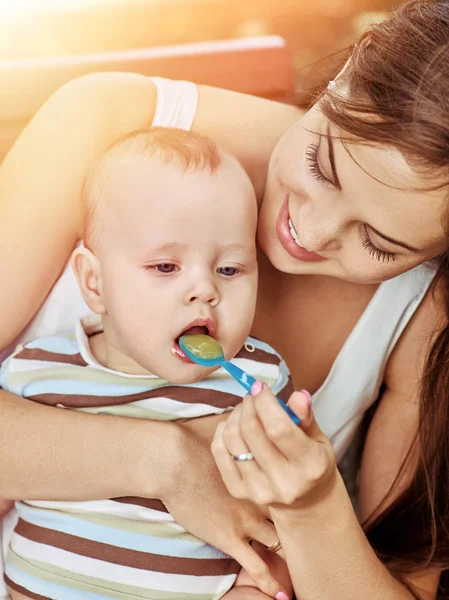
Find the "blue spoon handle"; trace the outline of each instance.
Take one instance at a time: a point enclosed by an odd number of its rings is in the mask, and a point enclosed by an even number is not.
[[[251,394],[251,389],[256,380],[251,376],[241,369],[229,361],[224,360],[220,363],[223,368],[227,370],[230,375],[238,382]],[[300,419],[280,398],[276,396],[277,400],[281,406],[296,425],[300,425]]]

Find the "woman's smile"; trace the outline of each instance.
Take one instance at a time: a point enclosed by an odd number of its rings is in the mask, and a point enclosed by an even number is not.
[[[327,259],[313,252],[308,251],[300,242],[295,228],[290,217],[288,203],[288,196],[287,196],[279,212],[276,223],[276,232],[279,240],[284,249],[293,257],[299,260],[310,262],[316,262],[325,260]]]

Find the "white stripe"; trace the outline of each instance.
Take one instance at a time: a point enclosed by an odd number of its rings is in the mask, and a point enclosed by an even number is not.
[[[84,367],[67,363],[60,363],[52,361],[46,361],[27,359],[21,359],[15,358],[10,362],[9,373],[15,373],[26,372],[30,371],[49,370],[49,373],[54,375],[56,369],[61,368],[79,369]]]
[[[138,406],[144,409],[176,415],[182,417],[194,417],[205,416],[216,413],[220,414],[224,410],[220,408],[216,408],[212,405],[199,403],[189,403],[166,398],[162,396],[145,400],[141,400],[128,404],[134,406]],[[192,397],[196,392],[192,389]]]
[[[246,342],[245,344],[249,343],[251,344],[256,348],[264,351],[281,359],[281,355],[272,347],[268,344],[260,340],[256,340],[255,338],[249,337],[248,337]]]
[[[239,359],[233,359],[233,363],[245,371],[253,376],[258,376],[259,378],[276,380],[279,374],[279,366],[276,364],[270,364],[262,363],[249,359],[237,358]]]
[[[78,347],[76,341],[70,335],[64,334],[56,336],[41,337],[26,344],[26,349],[38,349],[56,353],[72,355],[78,353]]]
[[[85,512],[110,515],[140,521],[160,523],[163,522],[170,523],[181,531],[185,531],[184,528],[177,524],[174,519],[170,514],[131,504],[126,504],[109,500],[100,500],[98,501],[76,502],[38,501],[26,501],[27,504],[36,508],[57,510],[65,512],[70,512],[77,513],[81,515]]]
[[[11,543],[12,550],[25,559],[48,563],[49,567],[54,566],[74,573],[74,578],[76,573],[89,577],[101,578],[111,582],[128,585],[130,581],[135,587],[150,588],[166,591],[184,592],[191,589],[194,583],[197,593],[211,593],[224,587],[227,581],[231,582],[235,579],[235,575],[221,576],[208,576],[194,577],[190,575],[168,574],[132,568],[78,555],[65,550],[37,543],[15,534]]]

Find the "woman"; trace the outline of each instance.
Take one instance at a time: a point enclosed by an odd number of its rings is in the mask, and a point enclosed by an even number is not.
[[[296,109],[219,90],[200,88],[198,107],[193,86],[151,80],[135,75],[98,75],[78,80],[60,90],[35,117],[2,166],[0,185],[1,210],[2,278],[0,347],[7,348],[31,319],[60,275],[82,231],[83,216],[79,198],[84,175],[92,159],[123,134],[155,124],[174,124],[167,115],[178,114],[176,124],[209,135],[239,157],[251,176],[261,203],[259,238],[262,251],[260,293],[254,333],[276,346],[288,362],[297,387],[314,391],[313,409],[323,434],[311,415],[306,393],[292,396],[291,404],[303,418],[302,430],[288,428],[268,391],[257,389],[258,416],[250,399],[217,433],[213,453],[231,493],[267,506],[257,509],[247,501],[231,500],[216,470],[208,448],[218,421],[210,419],[210,436],[197,436],[194,422],[182,425],[141,422],[118,418],[100,419],[27,403],[0,391],[1,497],[87,499],[132,495],[161,498],[176,519],[195,534],[236,557],[265,592],[274,596],[278,588],[247,541],[252,538],[274,548],[281,539],[298,599],[435,599],[441,570],[449,565],[447,546],[437,546],[444,537],[449,509],[437,485],[447,478],[446,414],[445,389],[446,365],[438,360],[448,346],[445,331],[436,342],[429,364],[429,380],[419,398],[427,348],[445,320],[443,302],[447,295],[442,277],[434,284],[434,271],[424,263],[436,257],[443,266],[448,247],[446,225],[449,154],[448,106],[449,72],[446,56],[449,40],[449,3],[416,2],[365,36],[342,74],[304,117]],[[371,548],[353,512],[335,466],[330,440],[338,459],[344,454],[367,408],[379,395],[380,401],[367,435],[360,478],[359,518],[368,522],[378,555]],[[38,331],[69,324],[79,305],[65,273],[37,316]],[[157,451],[161,439],[173,444],[172,463]],[[282,480],[273,483],[273,467],[284,464]],[[233,461],[250,450],[259,461]],[[60,313],[64,301],[74,301],[68,316]],[[259,419],[273,421],[267,438]],[[164,111],[163,98],[178,110]],[[241,427],[241,415],[253,428]],[[195,490],[195,508],[188,502]],[[419,443],[413,444],[420,422]]]

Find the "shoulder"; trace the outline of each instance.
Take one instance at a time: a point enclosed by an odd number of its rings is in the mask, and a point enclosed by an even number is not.
[[[275,394],[280,396],[282,400],[286,401],[294,390],[290,373],[288,368],[283,358],[273,347],[257,338],[250,336],[246,340],[244,345],[235,358],[240,361],[244,361],[242,368],[250,372],[252,376],[266,383]]]
[[[197,132],[212,138],[218,145],[226,149],[240,161],[250,177],[254,186],[258,200],[262,199],[265,186],[267,169],[272,152],[278,141],[282,136],[304,113],[298,107],[254,96],[207,86],[200,86],[198,108],[192,129]]]
[[[135,73],[117,72],[97,72],[84,75],[76,78],[63,85],[50,99],[54,103],[72,103],[83,98],[95,101],[96,105],[107,96],[108,104],[112,104],[116,101],[111,94],[115,93],[124,94],[131,93],[131,95],[138,93],[145,93],[147,99],[155,101],[157,93],[155,84],[150,77]]]

